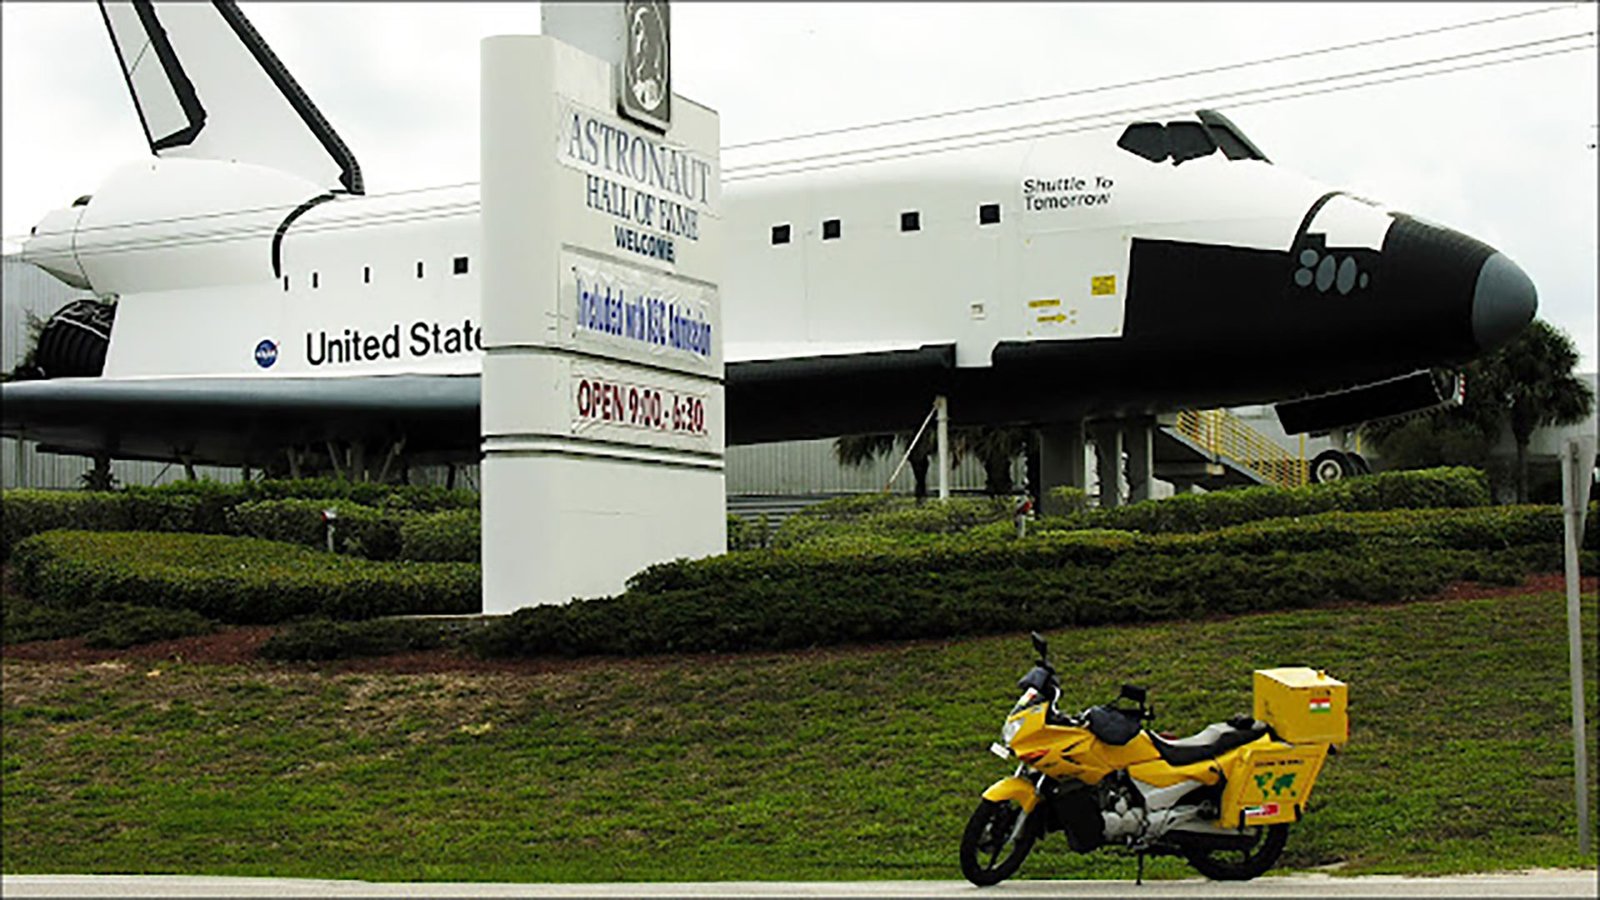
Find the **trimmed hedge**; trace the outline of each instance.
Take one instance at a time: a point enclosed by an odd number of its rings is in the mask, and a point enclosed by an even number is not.
[[[194,611],[185,609],[169,609],[123,605],[107,605],[102,620],[85,634],[85,643],[88,647],[100,649],[124,649],[136,645],[205,634],[215,631],[216,623]]]
[[[475,613],[481,610],[479,566],[463,563],[378,562],[320,552],[300,546],[257,539],[204,535],[57,531],[31,537],[17,545],[13,557],[19,589],[44,605],[69,606],[98,602],[120,602],[143,606],[190,609],[216,620],[233,623],[271,623],[309,614],[351,620],[392,614]]]
[[[19,489],[4,491],[0,506],[0,559],[7,559],[18,543],[33,534],[60,529],[103,531],[152,531],[173,532],[194,530],[201,502],[193,497],[172,494],[146,497],[124,492],[96,492]]]
[[[629,591],[650,594],[688,589],[739,590],[746,582],[793,577],[825,580],[862,574],[891,575],[962,571],[990,573],[1061,566],[1107,564],[1127,554],[1168,556],[1207,553],[1267,553],[1291,551],[1353,550],[1370,545],[1476,551],[1503,549],[1532,544],[1560,544],[1562,537],[1561,513],[1553,507],[1526,506],[1424,511],[1403,510],[1375,513],[1331,513],[1304,518],[1255,522],[1201,534],[1152,534],[1105,530],[1037,532],[1022,540],[995,540],[984,534],[928,535],[917,541],[881,536],[843,540],[790,549],[667,562],[646,568],[629,580]]]
[[[1157,565],[1138,553],[1101,563],[1078,563],[1018,570],[1001,577],[982,571],[919,571],[887,575],[865,572],[824,578],[801,575],[748,580],[731,589],[687,589],[657,593],[630,592],[618,597],[523,609],[464,637],[465,645],[484,656],[630,654],[784,649],[848,642],[963,636],[1017,630],[1147,621],[1305,607],[1345,601],[1392,601],[1431,595],[1456,579],[1515,583],[1522,572],[1515,562],[1469,551],[1391,547],[1358,552],[1324,551],[1251,555],[1200,553],[1170,558]]]
[[[295,622],[271,637],[258,649],[259,656],[282,661],[319,661],[437,649],[445,644],[443,628],[436,623],[388,619],[354,622],[338,622],[320,618]]]
[[[314,499],[284,499],[241,503],[229,513],[231,532],[242,535],[321,548],[327,547],[327,528],[323,519],[324,510],[333,509],[337,515],[333,530],[335,551],[381,561],[401,557],[401,536],[403,525],[418,514],[407,511],[382,510],[344,500]]]
[[[1109,528],[1156,533],[1204,531],[1252,521],[1339,511],[1349,512],[1484,507],[1493,503],[1485,473],[1475,469],[1457,467],[1392,472],[1288,489],[1266,486],[1183,495],[1113,508],[1088,510],[1072,515],[1045,519],[1040,526],[1054,529]]]
[[[87,646],[98,648],[125,648],[138,644],[208,633],[214,629],[216,623],[192,611],[135,606],[119,603],[94,603],[70,607],[59,607],[12,599],[5,607],[2,642],[9,644],[83,636]]]
[[[837,498],[807,507],[783,521],[771,538],[770,547],[791,548],[842,535],[878,534],[891,535],[949,534],[992,523],[1011,523],[1015,502],[1012,498],[960,498],[917,504],[910,498],[884,494],[866,494]]]
[[[1333,514],[1253,523],[1204,534],[1150,534],[1105,530],[1049,533],[1002,543],[968,534],[928,535],[917,544],[879,536],[862,542],[868,548],[811,547],[662,563],[635,575],[622,596],[525,609],[467,636],[468,646],[485,655],[693,652],[791,648],[842,642],[960,636],[1012,630],[1230,614],[1349,601],[1389,601],[1431,595],[1455,579],[1513,584],[1560,545],[1560,512],[1547,506]]]
[[[1264,486],[1186,495],[1106,509],[1084,509],[1066,516],[1042,517],[1029,530],[1114,529],[1150,533],[1199,532],[1253,521],[1340,511],[1484,507],[1492,503],[1485,475],[1477,470],[1462,467],[1387,473],[1292,489]],[[1010,536],[1013,502],[1010,498],[966,499],[916,505],[909,499],[879,493],[834,499],[807,508],[785,520],[771,544],[776,548],[793,547],[866,534],[905,536],[934,533],[951,533],[978,527],[989,537]]]
[[[390,515],[478,508],[476,493],[425,486],[405,486],[351,482],[332,479],[303,479],[228,483],[205,481],[183,481],[157,487],[133,487],[111,492],[33,490],[7,490],[0,494],[0,561],[8,557],[17,543],[30,535],[57,529],[100,531],[150,531],[225,534],[237,533],[233,516],[238,506],[251,503],[294,500],[310,503],[349,503]]]
[[[400,557],[409,560],[443,562],[451,561],[476,563],[481,561],[481,515],[477,509],[462,509],[410,516],[402,521],[399,531]]]

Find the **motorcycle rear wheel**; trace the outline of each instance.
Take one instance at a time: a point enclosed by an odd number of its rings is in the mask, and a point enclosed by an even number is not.
[[[998,801],[982,800],[971,816],[962,837],[959,856],[963,876],[979,887],[994,885],[1015,874],[1029,853],[1037,837],[1036,821],[1027,821],[1012,840],[1018,817],[1024,814],[1020,805],[1013,801]]]
[[[1199,850],[1187,852],[1186,858],[1193,867],[1208,879],[1222,881],[1244,881],[1254,879],[1269,870],[1278,860],[1285,846],[1289,830],[1288,822],[1257,828],[1257,839],[1249,849],[1241,851]]]

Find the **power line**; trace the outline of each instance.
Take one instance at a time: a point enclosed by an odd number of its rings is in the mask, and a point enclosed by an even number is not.
[[[846,133],[1020,106],[1066,98],[1309,57],[1487,25],[1554,12],[1576,6],[1569,3],[1461,23],[1249,61],[1066,92],[955,110],[728,145],[721,149],[728,151],[775,143]],[[267,213],[289,214],[298,204],[291,203],[93,226],[73,230],[81,236],[97,231]],[[358,195],[365,200],[464,187],[477,186],[477,181]],[[35,232],[28,235],[4,235],[1,239],[20,244],[31,238],[74,233],[70,231]],[[781,164],[776,162],[747,164],[762,168]],[[851,153],[875,152],[884,148],[862,148]],[[959,139],[962,135],[949,138],[928,138],[932,141]],[[733,167],[725,172],[736,173],[746,167]],[[1018,129],[1036,126],[1011,126]]]
[[[1054,126],[1160,110],[1182,111],[1223,98],[1257,94],[1428,65],[1592,36],[1595,32],[1582,32],[1558,37],[1374,69],[1216,95],[937,138],[746,166],[725,172],[724,182],[736,182],[937,154],[1111,127],[1106,123],[1039,131]],[[470,214],[480,206],[475,199],[434,206],[396,210],[374,215],[356,209],[342,210],[351,214],[322,221],[311,221],[294,230],[297,236],[315,232],[346,230],[434,218],[447,218]],[[1596,45],[1587,44],[1357,83],[1327,87],[1278,96],[1230,101],[1231,109],[1471,70],[1591,49]],[[190,246],[267,236],[276,232],[275,223],[159,237],[134,237],[125,241],[81,248],[89,252],[116,252],[153,247]],[[89,232],[185,221],[194,221],[292,209],[289,204],[95,226],[77,231],[80,236]],[[996,135],[993,139],[866,158],[841,160],[837,157],[872,153]],[[401,190],[365,196],[369,199],[476,186],[477,181]],[[807,162],[822,164],[775,171],[746,173],[750,169],[761,169]]]
[[[1593,43],[1465,64],[1454,67],[1406,74],[1356,83],[1329,86],[1288,94],[1233,102],[1232,107],[1259,105],[1496,66],[1593,49]],[[464,201],[459,203],[418,209],[398,210],[380,216],[364,218],[353,215],[321,222],[312,221],[294,232],[298,236],[320,232],[351,231],[363,228],[472,215],[480,209],[478,201]],[[1106,127],[1103,123],[1007,137],[953,147],[936,147],[883,157],[837,162],[772,173],[758,173],[731,180],[749,180],[915,157],[1065,134],[1086,132]],[[269,236],[276,229],[253,227],[159,238],[136,238],[122,243],[82,248],[89,252],[127,251],[152,247],[183,247]],[[1177,109],[1196,101],[1178,101],[1167,106]],[[1256,91],[1278,90],[1296,85],[1284,85]]]
[[[895,155],[822,164],[776,172],[768,172],[724,179],[733,182],[827,170],[836,168],[930,155],[1053,136],[1091,131],[1111,127],[1115,124],[1100,123],[1045,132],[1035,133],[952,147],[939,147]],[[1263,104],[1385,84],[1418,79],[1568,53],[1595,49],[1595,43],[1534,53],[1498,60],[1492,60],[1445,69],[1404,75],[1354,84],[1338,85],[1286,95],[1242,101],[1232,104],[1230,108]],[[1173,107],[1174,112],[1184,112],[1184,107]]]
[[[845,165],[902,157],[894,155],[847,161],[840,158],[981,138],[996,138],[933,151],[956,150],[1045,136],[1056,132],[1030,133],[1039,129],[1085,121],[1143,114],[1159,109],[1188,109],[1225,99],[1366,76],[1506,52],[1594,36],[1595,32],[1589,31],[1481,50],[1268,86],[1213,94],[1176,101],[1166,101],[1045,121],[980,130],[961,134],[911,140],[859,149],[815,154],[724,169],[724,182],[791,173],[789,169],[776,172],[754,171],[830,161]],[[1466,70],[1478,66],[1465,66],[1415,74],[1410,77]],[[1511,61],[1551,54],[1546,53],[1511,57]],[[1230,101],[1231,106],[1254,105]],[[797,171],[810,171],[816,167],[808,167]],[[1016,136],[1023,130],[1030,134]]]
[[[725,152],[772,144],[830,136],[1016,107],[1121,89],[1299,59],[1481,26],[1572,8],[1575,4],[1562,4],[1539,9],[1305,51],[1106,85],[952,110],[834,128],[726,145],[720,148]]]

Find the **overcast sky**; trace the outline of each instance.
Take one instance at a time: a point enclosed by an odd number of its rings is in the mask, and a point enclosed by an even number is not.
[[[1323,55],[885,130],[725,153],[724,168],[745,162],[1193,98],[1580,34],[1590,37],[1530,46],[1523,54],[1593,44],[1597,18],[1594,4],[1198,4],[735,3],[673,2],[674,90],[718,110],[725,144],[1047,95],[1184,72],[1536,10],[1552,11],[1497,23]],[[1229,115],[1279,165],[1463,231],[1505,252],[1531,274],[1540,291],[1540,314],[1573,335],[1589,372],[1596,368],[1596,53],[1590,49],[1440,76],[1259,104],[1206,101]],[[539,31],[536,3],[245,3],[243,10],[358,156],[369,193],[477,180],[478,41],[485,35]],[[4,236],[22,236],[49,210],[93,191],[114,166],[149,154],[98,11],[92,3],[7,3],[0,4],[0,170]]]

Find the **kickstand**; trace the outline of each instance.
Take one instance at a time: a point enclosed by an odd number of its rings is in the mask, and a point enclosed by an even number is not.
[[[1144,866],[1145,854],[1141,851],[1136,854],[1137,863],[1136,880],[1136,886],[1142,885],[1142,877]]]

